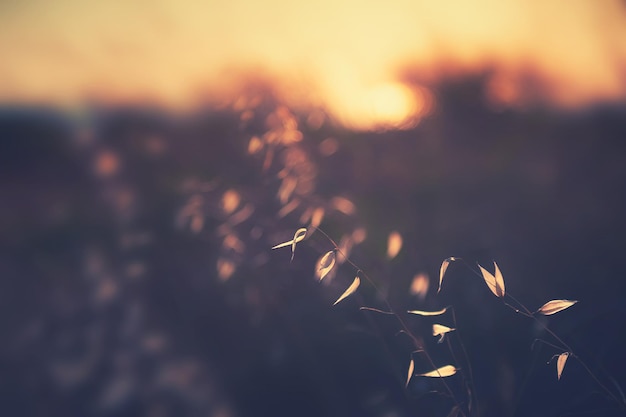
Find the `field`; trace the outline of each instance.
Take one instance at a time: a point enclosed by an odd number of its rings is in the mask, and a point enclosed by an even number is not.
[[[437,108],[410,130],[361,132],[342,128],[320,113],[287,108],[268,96],[235,108],[209,108],[176,115],[154,108],[124,107],[87,108],[74,112],[45,108],[7,106],[0,110],[0,303],[3,311],[0,329],[0,410],[6,416],[396,416],[446,416],[454,404],[440,380],[414,376],[404,388],[412,348],[392,319],[358,307],[384,308],[382,293],[396,311],[437,309],[454,305],[457,330],[448,336],[456,353],[465,348],[464,372],[471,363],[474,403],[468,414],[479,416],[624,416],[626,299],[626,107],[619,102],[570,112],[539,105],[517,108],[495,108],[482,98],[482,77],[444,80],[433,88]],[[558,381],[554,356],[563,353],[536,338],[555,343],[541,326],[506,307],[472,271],[477,262],[491,270],[494,259],[502,270],[509,292],[533,311],[552,298],[578,300],[568,311],[539,319],[570,345],[601,383],[571,358]],[[333,303],[354,279],[356,271],[347,263],[335,266],[333,279],[315,280],[314,262],[333,245],[318,231],[299,242],[291,263],[289,249],[270,250],[313,222],[334,240],[351,243],[350,258],[377,284],[380,294],[363,281],[357,293],[333,307]],[[438,366],[453,361],[449,348],[431,335],[429,318],[406,317],[406,322]],[[466,409],[464,380],[459,374],[445,378],[452,391]],[[440,294],[436,294],[441,262],[451,256],[463,258],[469,264],[450,263]],[[403,238],[398,255],[388,256],[388,236],[395,231]],[[411,282],[420,274],[428,278],[429,290],[411,294]],[[429,370],[426,363],[416,363],[416,374]]]

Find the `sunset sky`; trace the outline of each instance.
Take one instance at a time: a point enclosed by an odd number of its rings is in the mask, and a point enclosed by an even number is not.
[[[403,76],[408,69],[419,72],[425,81],[439,78],[444,73],[474,71],[488,67],[496,68],[491,93],[495,99],[514,104],[521,94],[520,81],[530,73],[544,85],[544,95],[557,105],[575,106],[602,98],[614,100],[626,97],[626,4],[618,1],[518,1],[478,0],[473,2],[397,0],[382,2],[348,0],[307,2],[234,0],[227,2],[190,0],[84,2],[76,0],[0,2],[0,103],[74,105],[88,101],[149,103],[184,108],[202,101],[224,100],[239,95],[244,75],[253,74],[271,80],[278,94],[290,104],[319,106],[350,126],[364,127],[382,117],[401,123],[404,117],[423,111],[426,92],[407,87]]]

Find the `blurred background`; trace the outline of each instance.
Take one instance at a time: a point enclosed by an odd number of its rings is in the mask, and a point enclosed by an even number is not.
[[[431,336],[432,318],[406,317],[408,326],[426,345],[437,365],[453,363],[472,374],[473,416],[538,416],[623,415],[626,360],[622,351],[626,329],[626,220],[626,4],[622,1],[572,2],[473,1],[304,2],[235,0],[227,3],[186,1],[90,3],[71,0],[45,1],[0,2],[0,408],[6,416],[447,416],[453,406],[441,381],[416,377],[404,388],[412,346],[392,317],[358,310],[360,306],[386,309],[381,294],[365,281],[354,296],[331,306],[353,280],[357,270],[339,256],[334,271],[320,284],[314,277],[315,260],[334,245],[319,232],[309,232],[290,263],[290,248],[270,250],[306,225],[319,225],[373,280],[396,311],[454,306],[456,322],[449,313],[437,321],[458,329],[449,337],[455,354]],[[540,326],[506,308],[473,271],[477,262],[491,270],[493,259],[501,267],[508,291],[533,311],[552,298],[580,300],[575,306],[546,320],[619,401],[613,401],[576,360],[570,358],[558,383],[553,356],[563,351],[535,339],[556,343]],[[465,259],[449,265],[441,294],[437,294],[440,263],[451,255]],[[452,392],[467,406],[462,377],[446,378]],[[414,355],[417,374],[432,369]]]

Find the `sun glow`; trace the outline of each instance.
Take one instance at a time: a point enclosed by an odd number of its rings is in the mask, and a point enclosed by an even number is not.
[[[314,3],[291,2],[287,0],[208,2],[166,0],[153,4],[114,0],[94,3],[76,0],[34,1],[26,2],[5,2],[0,5],[0,80],[0,103],[32,104],[137,103],[187,108],[206,102],[236,101],[246,77],[262,75],[287,105],[321,109],[346,126],[358,129],[400,129],[412,126],[429,113],[433,99],[425,86],[447,74],[489,69],[493,75],[486,94],[494,102],[512,106],[537,98],[562,106],[578,106],[596,100],[620,100],[626,96],[626,8],[617,0],[572,3],[566,0],[538,2],[486,0],[433,2],[427,0],[376,2],[320,0]],[[402,76],[408,70],[421,75],[410,83]]]
[[[424,95],[421,89],[413,89],[398,82],[383,82],[370,86],[354,86],[350,93],[341,88],[329,104],[329,110],[346,126],[356,130],[376,130],[405,129],[414,126],[424,114],[426,109]],[[330,97],[334,92],[329,92]]]

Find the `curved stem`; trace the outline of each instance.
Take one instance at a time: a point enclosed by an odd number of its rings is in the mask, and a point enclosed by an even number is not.
[[[467,365],[468,373],[469,378],[464,378],[468,392],[468,396],[470,403],[467,408],[471,414],[471,404],[478,404],[477,399],[475,392],[475,387],[473,383],[474,379],[470,360],[464,345],[460,336],[457,337],[457,338],[463,354],[465,364]],[[457,334],[459,331],[456,318],[456,314],[454,309],[452,306],[451,311],[453,325],[456,329]],[[456,358],[450,342],[450,339],[448,338],[447,342],[452,355],[455,362],[459,363]]]
[[[514,296],[508,292],[505,294],[521,308],[518,309],[507,303],[503,299],[502,301],[506,306],[512,309],[516,312],[533,319],[544,330],[554,338],[570,355],[575,357],[594,381],[600,386],[604,392],[624,410],[626,407],[626,403],[622,402],[615,394],[604,385],[581,358],[575,354],[572,348],[565,342],[542,321],[537,318],[535,314],[528,309],[524,304],[517,300]],[[463,261],[470,271],[482,278],[482,274],[474,269],[465,261]],[[542,340],[541,341],[556,348],[556,346]]]
[[[533,350],[536,342],[541,342],[556,349],[557,350],[562,350],[562,347],[549,342],[542,339],[536,338],[531,345],[531,350]]]
[[[609,395],[611,399],[619,405],[621,409],[626,409],[626,404],[620,400],[617,396],[604,385],[590,369],[582,359],[571,351],[569,355],[575,357],[594,381]]]
[[[398,313],[394,309],[389,302],[387,298],[380,290],[374,281],[340,249],[338,244],[326,233],[318,227],[312,226],[318,231],[334,246],[334,250],[342,256],[352,267],[356,269],[356,273],[364,277],[370,284],[383,301],[389,312],[366,307],[366,310],[376,311],[393,315],[401,326],[403,332],[407,334],[417,349],[416,351],[422,354],[433,369],[437,369],[437,367],[425,348],[423,344],[412,332]],[[464,417],[466,415],[450,387],[446,382],[444,378],[440,378],[441,382],[452,399],[461,412]]]

